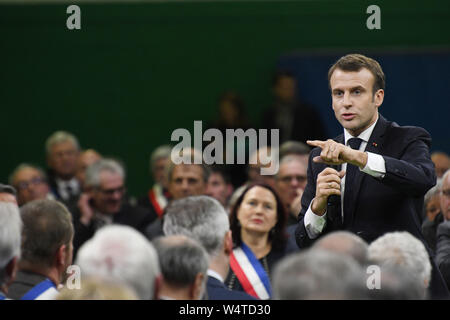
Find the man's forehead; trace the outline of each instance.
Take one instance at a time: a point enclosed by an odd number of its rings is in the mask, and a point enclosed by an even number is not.
[[[336,69],[333,73],[330,79],[330,85],[332,89],[341,87],[348,88],[361,86],[364,87],[371,87],[373,84],[375,79],[372,73],[366,68],[362,68],[358,71],[345,71],[341,69]]]
[[[202,174],[202,169],[199,165],[193,164],[179,164],[181,165],[176,165],[173,172],[173,176],[179,176],[184,175],[182,176],[190,175],[201,176]]]
[[[14,178],[15,178],[14,180],[18,181],[27,179],[31,177],[38,176],[40,177],[41,175],[39,171],[34,168],[30,167],[26,167],[17,172],[16,174]]]

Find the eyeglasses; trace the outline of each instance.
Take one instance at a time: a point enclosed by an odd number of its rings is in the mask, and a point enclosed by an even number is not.
[[[33,185],[37,185],[45,182],[45,179],[44,179],[40,177],[35,177],[28,181],[21,181],[16,184],[16,188],[19,190],[24,190],[28,188],[29,186]]]
[[[306,176],[302,176],[299,175],[295,176],[290,176],[280,177],[279,180],[283,183],[290,183],[293,179],[299,182],[300,183],[304,183],[307,179],[307,177]]]
[[[450,197],[450,189],[446,189],[448,190],[441,190],[441,194],[447,197]]]
[[[123,186],[120,186],[120,187],[112,189],[106,189],[98,188],[99,191],[105,195],[109,196],[114,195],[117,191],[119,194],[123,194],[126,190],[127,189]]]

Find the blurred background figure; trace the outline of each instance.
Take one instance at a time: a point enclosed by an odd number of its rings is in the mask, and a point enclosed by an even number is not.
[[[233,186],[231,182],[230,178],[224,166],[214,165],[210,166],[211,172],[209,176],[206,192],[206,195],[210,196],[214,198],[219,201],[224,208],[229,212],[228,202],[233,192]]]
[[[15,280],[9,287],[8,297],[12,299],[31,300],[51,300],[58,294],[57,287],[64,283],[67,277],[66,268],[72,264],[73,250],[72,244],[74,232],[71,215],[63,204],[56,200],[35,200],[24,205],[20,208],[23,227],[22,235],[23,239],[21,248],[22,254],[19,263],[19,270]]]
[[[76,177],[77,166],[77,162],[80,150],[80,146],[76,137],[71,133],[64,131],[58,131],[49,136],[45,143],[48,169],[48,183],[52,192],[56,199],[61,201],[68,205],[69,207],[74,203],[81,192],[80,184]]]
[[[298,250],[294,243],[287,241],[286,222],[287,218],[282,201],[271,187],[263,184],[253,184],[246,188],[237,201],[230,214],[230,226],[234,247],[230,262],[231,269],[225,282],[230,289],[244,291],[251,295],[260,299],[269,299],[271,295],[271,285],[270,280],[274,265],[286,255]],[[247,279],[252,279],[251,285],[247,285]],[[256,271],[257,277],[251,277]]]
[[[273,283],[274,299],[281,300],[345,300],[366,299],[368,297],[364,270],[361,267],[353,258],[333,252],[319,249],[309,249],[309,250],[291,255],[283,259],[275,268],[273,279]]]
[[[75,263],[80,267],[82,277],[92,277],[124,284],[133,289],[136,293],[140,300],[147,300],[158,299],[158,295],[160,276],[160,270],[158,256],[152,244],[142,235],[134,229],[128,226],[114,225],[106,226],[97,232],[92,239],[88,240],[80,249]]]
[[[368,254],[370,262],[381,267],[385,266],[389,267],[394,266],[398,267],[402,272],[411,274],[421,289],[421,299],[428,299],[428,289],[431,279],[431,273],[432,269],[428,253],[422,242],[407,232],[392,232],[384,234],[369,245]]]
[[[438,179],[442,178],[442,177],[446,171],[446,170],[450,169],[450,157],[444,152],[433,152],[431,155],[431,159],[435,165],[435,169],[436,175]]]
[[[170,161],[172,146],[168,145],[162,145],[155,149],[150,156],[150,171],[154,184],[147,194],[141,197],[138,201],[138,205],[149,210],[151,214],[155,214],[159,217],[161,217],[168,202],[169,195],[167,187],[168,181],[165,175],[167,166]]]
[[[139,300],[135,292],[124,284],[97,278],[81,279],[81,284],[79,289],[73,289],[63,288],[54,300]]]
[[[206,290],[207,272],[209,264],[209,258],[207,252],[198,242],[183,235],[173,235],[156,238],[153,243],[157,251],[162,274],[161,284],[159,294],[159,299],[168,300],[201,300],[204,295]]]
[[[273,104],[264,112],[262,120],[262,127],[268,129],[280,129],[280,143],[290,140],[306,143],[306,140],[325,140],[327,136],[320,116],[315,108],[304,103],[300,100],[297,92],[297,83],[293,74],[287,71],[276,71],[272,78],[272,90],[274,98]]]
[[[5,300],[8,293],[8,289],[11,283],[15,280],[19,261],[21,254],[21,244],[22,222],[17,204],[6,201],[0,200],[0,300]]]
[[[85,191],[79,198],[78,204],[72,210],[75,231],[74,246],[76,256],[77,251],[82,244],[93,236],[96,231],[106,225],[115,224],[128,225],[143,233],[150,223],[156,219],[156,215],[152,216],[143,208],[131,206],[126,199],[125,172],[123,167],[118,161],[111,159],[104,158],[89,166],[86,172],[85,187]]]
[[[438,225],[436,239],[437,237],[436,250],[436,262],[446,282],[448,287],[450,287],[450,170],[447,170],[444,174],[442,180],[442,184],[441,188],[440,197],[441,212],[444,219],[442,223]]]
[[[368,262],[368,244],[361,238],[355,234],[347,231],[337,231],[328,234],[322,237],[313,244],[313,248],[316,249],[327,250],[342,255],[348,256],[352,258],[362,266],[366,266]]]
[[[96,162],[102,158],[101,154],[96,151],[97,150],[92,149],[89,149],[82,151],[79,155],[77,162],[76,177],[81,187],[81,191],[84,191],[85,187],[85,176],[87,168],[92,164]]]
[[[279,158],[281,159],[288,155],[295,155],[299,156],[303,160],[306,167],[307,167],[308,163],[309,154],[311,150],[311,148],[306,144],[302,142],[294,141],[286,141],[280,145],[279,152]]]
[[[230,290],[225,286],[224,281],[229,271],[230,265],[230,255],[232,254],[233,244],[228,215],[224,209],[218,201],[208,196],[192,196],[172,201],[168,206],[163,225],[164,234],[167,236],[174,235],[183,235],[196,240],[205,248],[209,256],[210,262],[207,272],[208,276],[207,285],[207,296],[209,300],[254,300],[254,298],[244,292],[238,291]]]
[[[15,187],[17,191],[17,199],[19,206],[21,206],[31,201],[41,199],[55,199],[54,195],[50,192],[50,188],[47,181],[47,177],[44,171],[38,167],[30,164],[22,163],[17,166],[9,177],[9,183]]]
[[[441,196],[442,180],[440,179],[435,186],[426,193],[424,197],[424,214],[422,226],[422,232],[425,240],[428,246],[429,246],[434,254],[436,250],[436,245],[437,237],[436,237],[438,225],[444,221],[444,219],[441,211],[440,200]]]
[[[17,194],[16,189],[10,185],[0,184],[0,202],[9,202],[17,205],[17,197],[16,199]]]

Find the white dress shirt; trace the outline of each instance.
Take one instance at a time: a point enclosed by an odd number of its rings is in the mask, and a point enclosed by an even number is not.
[[[316,239],[326,225],[326,214],[319,216],[313,213],[311,209],[311,202],[304,218],[304,224],[308,235],[310,239]],[[366,167],[359,170],[376,178],[383,178],[386,172],[384,159],[381,155],[369,152],[366,152],[368,156]],[[378,120],[377,121],[361,133],[357,138],[363,139],[362,140],[359,150],[364,151],[365,150],[370,137]],[[343,212],[344,204],[343,206],[345,187],[345,175],[341,180],[341,209],[342,219],[344,216]],[[348,140],[351,138],[355,138],[344,128],[344,133],[345,145],[348,145]],[[343,163],[341,169],[342,170],[346,171],[347,163]]]

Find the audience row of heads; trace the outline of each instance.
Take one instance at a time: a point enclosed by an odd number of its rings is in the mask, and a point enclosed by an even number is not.
[[[431,221],[435,219],[437,215],[441,213],[444,220],[450,220],[450,169],[447,169],[443,174],[437,181],[436,185],[432,188],[425,194],[424,201],[424,219],[427,219]]]

